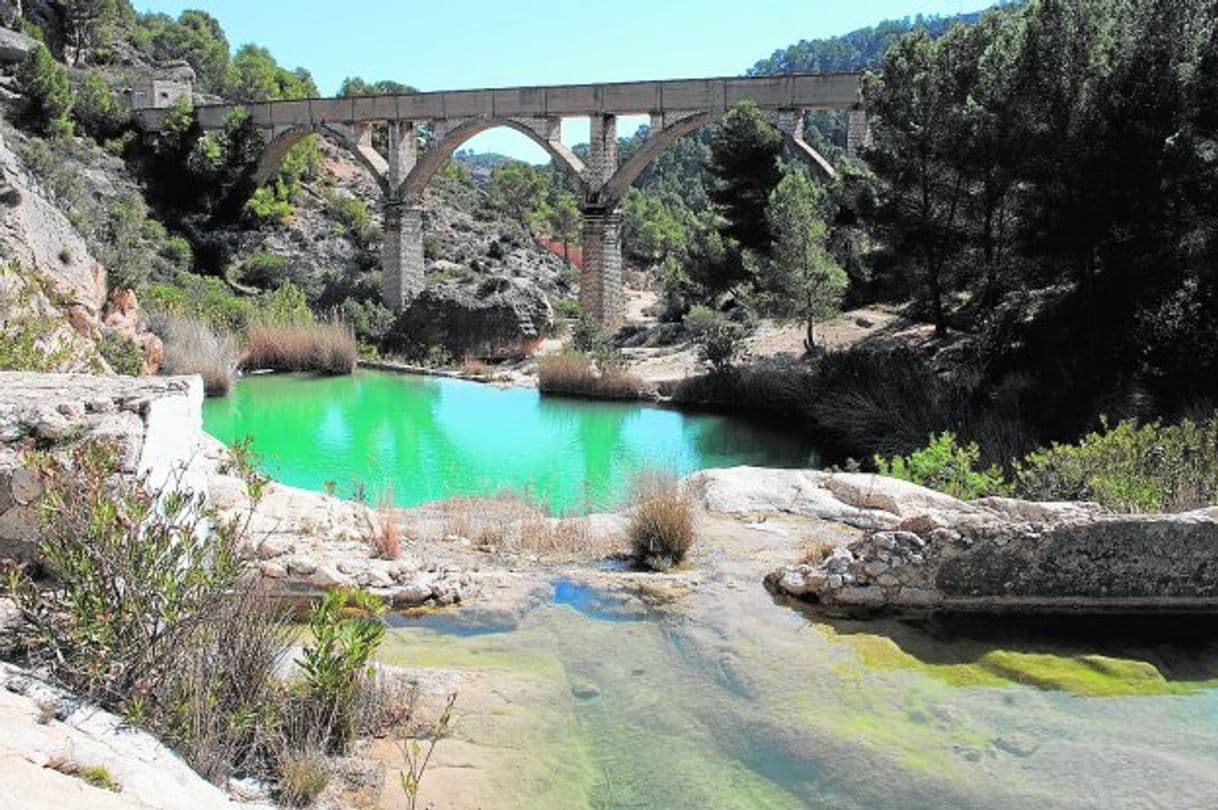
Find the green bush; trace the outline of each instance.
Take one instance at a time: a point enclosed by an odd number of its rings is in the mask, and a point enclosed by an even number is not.
[[[17,76],[19,86],[25,98],[25,115],[31,126],[42,133],[54,135],[71,135],[73,126],[69,116],[73,103],[73,94],[67,71],[55,61],[50,52],[45,46],[39,45],[29,52],[19,67]]]
[[[252,300],[236,295],[224,280],[216,277],[197,275],[183,272],[176,275],[174,284],[153,284],[145,288],[142,294],[142,302],[153,315],[164,317],[174,316],[202,321],[214,330],[230,333],[243,331],[254,312]]]
[[[147,715],[146,695],[151,686],[169,680],[196,627],[206,619],[233,585],[239,573],[236,531],[220,523],[208,523],[204,496],[178,492],[153,493],[141,480],[112,478],[120,463],[118,448],[110,444],[82,442],[64,459],[43,458],[37,466],[45,490],[38,504],[41,526],[40,555],[53,583],[45,588],[15,577],[9,587],[27,623],[24,648],[35,665],[42,666],[77,693],[136,718]]]
[[[274,184],[261,186],[255,191],[246,204],[244,211],[256,226],[260,227],[265,225],[282,226],[287,224],[291,219],[294,209],[287,195],[286,188],[278,182]]]
[[[258,251],[251,255],[240,267],[240,279],[242,283],[263,289],[275,289],[287,279],[291,272],[289,263],[285,256],[267,251]]]
[[[932,436],[927,446],[906,456],[895,456],[889,460],[877,455],[874,461],[880,474],[912,482],[966,500],[987,496],[1009,494],[1010,488],[998,466],[979,469],[980,451],[976,443],[959,445],[953,432],[945,431]]]
[[[98,349],[102,356],[114,371],[121,375],[138,376],[142,373],[144,361],[144,353],[140,346],[128,336],[114,332],[105,335],[98,345]]]
[[[130,125],[131,115],[128,107],[117,99],[111,88],[98,73],[92,72],[86,76],[77,93],[72,109],[72,115],[86,133],[101,143],[122,133]]]
[[[311,643],[305,646],[297,663],[303,673],[305,692],[311,710],[328,719],[328,732],[322,742],[327,750],[341,750],[354,734],[356,721],[355,711],[358,689],[362,679],[369,675],[369,662],[381,643],[385,630],[384,615],[387,609],[383,601],[363,591],[353,590],[334,590],[326,593],[312,608],[309,621]]]
[[[1185,420],[1172,426],[1156,422],[1139,425],[1135,420],[1125,420],[1112,427],[1103,418],[1101,431],[1088,434],[1074,445],[1054,444],[1029,455],[1018,469],[1016,488],[1019,496],[1043,500],[1092,500],[1120,512],[1180,511],[1218,504],[1218,412],[1204,422]]]
[[[691,308],[684,318],[684,324],[699,348],[699,356],[711,365],[714,371],[719,374],[726,373],[730,368],[733,360],[736,356],[747,333],[745,326],[730,319],[725,313],[699,305]]]

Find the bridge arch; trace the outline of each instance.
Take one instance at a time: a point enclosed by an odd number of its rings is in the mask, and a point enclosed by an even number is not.
[[[419,157],[418,161],[403,181],[399,189],[391,190],[391,195],[405,201],[419,201],[428,183],[444,164],[463,144],[480,133],[499,127],[507,127],[526,136],[544,150],[560,168],[566,170],[582,196],[586,193],[585,166],[578,156],[559,140],[561,121],[556,118],[521,119],[510,117],[478,117],[464,120],[444,129]]]
[[[342,148],[354,157],[371,175],[384,193],[388,193],[388,161],[371,146],[370,129],[322,123],[314,125],[298,125],[275,131],[264,148],[254,172],[254,182],[260,186],[269,181],[281,164],[290,149],[309,135],[318,134]]]
[[[649,166],[680,139],[716,122],[726,115],[726,111],[704,111],[689,114],[649,135],[643,146],[618,168],[608,180],[595,200],[597,204],[611,210],[619,206],[629,189]],[[785,126],[783,121],[770,121],[783,134],[785,142],[795,155],[815,170],[830,178],[836,173],[832,163],[803,140],[803,116],[792,115],[791,126]]]

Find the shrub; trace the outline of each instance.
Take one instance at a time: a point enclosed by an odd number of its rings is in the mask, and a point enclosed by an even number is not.
[[[162,373],[169,375],[200,375],[203,379],[205,391],[208,396],[223,396],[231,389],[239,364],[240,355],[236,342],[231,336],[218,333],[200,320],[179,317],[167,319],[155,325],[164,343],[164,359],[161,369]]]
[[[258,589],[242,585],[229,592],[187,638],[179,660],[169,678],[155,685],[152,695],[161,715],[153,718],[155,727],[199,774],[220,785],[232,773],[266,773],[274,769],[281,733],[279,726],[282,689],[277,674],[292,642],[292,625],[284,608]]]
[[[633,555],[637,563],[655,570],[665,570],[681,562],[692,546],[695,538],[692,498],[682,483],[672,476],[649,474],[640,477],[633,485],[634,508],[627,531]]]
[[[1130,512],[1177,511],[1204,507],[1218,503],[1218,413],[1201,423],[1186,419],[1175,425],[1163,425],[1157,421],[1141,425],[1128,419],[1112,427],[1101,419],[1101,432],[1092,432],[1073,445],[1056,444],[1029,455],[1017,471],[1016,490],[1021,497],[1055,500],[1094,500],[1116,511]]]
[[[19,86],[25,98],[25,115],[32,126],[42,133],[54,135],[71,135],[72,125],[69,115],[73,102],[71,84],[66,70],[55,61],[50,52],[45,46],[39,45],[29,52],[19,67],[17,76]]]
[[[723,374],[728,371],[748,331],[743,325],[731,320],[725,313],[699,305],[692,307],[684,319],[684,325],[698,346],[700,358],[709,363],[717,374]]]
[[[141,300],[150,313],[165,317],[177,317],[200,321],[220,333],[234,333],[243,331],[255,311],[251,300],[236,295],[223,279],[186,273],[178,273],[173,284],[154,284],[146,287],[142,294]]]
[[[882,351],[852,350],[830,353],[823,357],[817,372],[818,395],[809,407],[817,423],[835,435],[839,443],[860,456],[867,457],[877,453],[886,456],[908,453],[922,446],[927,436],[960,426],[967,393],[945,382],[931,370],[922,356],[913,351]]]
[[[287,189],[277,180],[274,185],[265,185],[258,188],[251,196],[244,209],[245,214],[251,219],[256,226],[270,225],[275,226],[283,226],[290,222],[294,211],[293,207],[287,196]]]
[[[908,481],[937,490],[961,499],[968,500],[986,496],[1008,494],[1011,490],[998,466],[979,469],[980,450],[975,442],[963,446],[957,443],[955,433],[945,431],[938,435],[932,435],[928,446],[905,456],[895,456],[889,460],[877,455],[874,460],[880,474]]]
[[[369,674],[368,663],[382,641],[385,630],[383,616],[387,609],[381,600],[365,592],[356,590],[334,590],[326,593],[312,608],[309,620],[311,643],[305,646],[297,663],[303,673],[305,706],[313,716],[321,718],[322,744],[326,750],[341,750],[352,737],[356,726],[355,707],[361,680]]]
[[[397,559],[401,553],[400,547],[401,531],[397,521],[392,487],[386,487],[378,501],[376,519],[376,524],[373,529],[371,540],[374,555],[379,558],[389,560]]]
[[[98,346],[98,350],[109,365],[117,374],[131,376],[138,376],[143,372],[144,358],[144,353],[140,346],[128,336],[115,332],[111,332],[103,337]]]
[[[129,109],[117,99],[109,85],[96,72],[90,72],[85,78],[78,91],[72,110],[73,117],[80,123],[83,130],[100,143],[114,137],[124,131],[130,125],[131,115]]]
[[[329,762],[323,753],[316,751],[286,751],[281,758],[279,765],[279,797],[290,807],[306,807],[312,804],[329,783],[331,771]]]
[[[29,626],[25,647],[33,663],[42,666],[75,692],[137,718],[146,714],[147,694],[153,685],[168,682],[198,627],[206,621],[237,577],[236,530],[220,524],[207,525],[203,496],[171,491],[156,496],[142,480],[111,478],[120,461],[116,446],[85,441],[72,450],[67,459],[42,459],[38,469],[46,489],[38,504],[41,526],[40,554],[53,581],[43,589],[26,580],[13,583],[12,592]]]
[[[273,289],[284,283],[290,272],[288,261],[284,256],[267,251],[258,251],[250,256],[240,267],[240,279],[242,283],[265,289]]]
[[[651,389],[643,379],[620,368],[613,367],[598,369],[596,363],[587,355],[574,350],[543,356],[538,363],[538,386],[540,393],[607,399],[639,399],[650,395]]]
[[[247,330],[247,347],[243,363],[244,367],[252,369],[272,369],[282,371],[313,371],[325,374],[350,374],[355,370],[359,347],[350,328],[338,320],[318,323],[296,324],[254,323]]]

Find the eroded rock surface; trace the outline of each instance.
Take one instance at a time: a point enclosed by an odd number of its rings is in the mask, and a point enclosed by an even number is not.
[[[171,810],[236,807],[224,792],[192,771],[180,758],[157,739],[124,723],[122,719],[81,701],[14,666],[0,662],[0,762],[0,808],[50,807],[101,810],[124,808]],[[95,768],[113,781],[113,789],[95,786],[71,772]]]

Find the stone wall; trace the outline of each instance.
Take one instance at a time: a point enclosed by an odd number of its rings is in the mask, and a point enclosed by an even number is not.
[[[26,454],[31,450],[63,450],[88,437],[114,441],[120,449],[122,474],[146,477],[151,488],[177,487],[200,493],[207,489],[206,471],[202,457],[202,381],[197,377],[166,377],[142,378],[0,372],[0,556],[23,561],[33,559],[37,530],[35,504],[42,490],[37,477],[28,469]]]
[[[1218,507],[1183,514],[1117,515],[1088,503],[1033,503],[997,497],[966,502],[905,482],[873,475],[738,468],[696,474],[707,509],[718,512],[805,515],[854,526],[864,531],[852,542],[813,549],[813,558],[771,573],[767,581],[772,590],[812,602],[833,612],[910,612],[933,611],[990,612],[1079,611],[1191,612],[1218,611]]]

